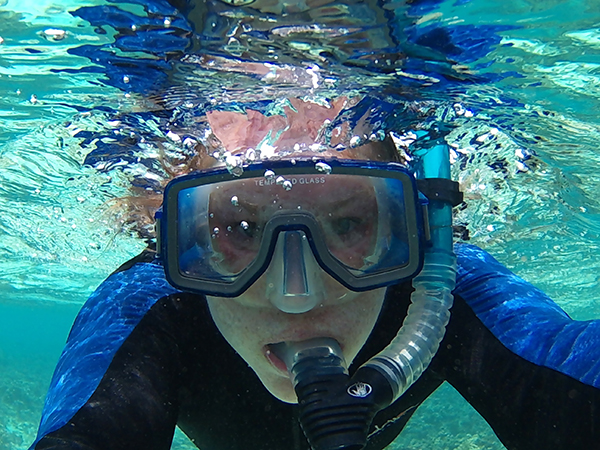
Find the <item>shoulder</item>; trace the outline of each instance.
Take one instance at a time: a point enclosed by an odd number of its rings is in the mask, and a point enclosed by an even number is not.
[[[553,369],[571,376],[589,385],[600,387],[600,320],[576,321],[571,319],[566,312],[542,291],[513,273],[501,264],[487,252],[472,245],[459,244],[454,248],[457,255],[457,281],[454,293],[464,300],[480,320],[502,344],[514,353],[535,364]]]
[[[119,270],[110,275],[95,291],[81,309],[73,326],[69,340],[76,334],[90,330],[89,326],[82,327],[82,323],[98,322],[98,325],[103,324],[109,327],[124,327],[129,328],[135,325],[143,316],[160,298],[179,292],[166,281],[163,267],[157,260],[133,263],[124,270]]]
[[[81,309],[75,321],[51,382],[47,396],[38,438],[65,425],[70,418],[84,405],[98,386],[118,350],[147,313],[159,300],[179,292],[166,281],[162,266],[155,261],[134,262],[128,267],[109,276],[95,291]]]
[[[465,299],[476,312],[481,312],[493,305],[498,306],[510,301],[512,307],[534,305],[538,313],[542,310],[546,311],[549,315],[561,317],[567,319],[567,314],[552,300],[542,291],[509,270],[487,252],[473,245],[459,244],[454,247],[457,258],[457,276],[455,292]]]

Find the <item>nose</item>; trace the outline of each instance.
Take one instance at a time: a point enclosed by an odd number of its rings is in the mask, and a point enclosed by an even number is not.
[[[283,293],[287,296],[305,296],[309,294],[303,250],[303,237],[298,230],[284,233],[284,256],[283,260],[284,268],[283,273],[284,277],[283,282]]]
[[[286,313],[295,314],[307,313],[323,300],[324,292],[321,269],[316,261],[308,243],[304,232],[295,230],[282,232],[278,236],[274,254],[269,267],[265,273],[267,280],[267,297],[272,304],[280,310]]]

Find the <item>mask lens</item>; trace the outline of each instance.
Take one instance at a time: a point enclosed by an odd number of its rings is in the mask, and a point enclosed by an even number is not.
[[[166,194],[164,207],[166,272],[174,284],[214,295],[235,296],[247,289],[272,263],[274,249],[281,233],[301,231],[306,240],[306,250],[311,251],[321,268],[353,291],[369,289],[413,276],[420,269],[422,232],[418,215],[416,191],[412,177],[402,170],[387,170],[386,165],[372,167],[339,167],[347,173],[316,174],[313,167],[287,167],[276,180],[264,178],[264,168],[245,171],[241,178],[233,179],[226,173],[216,172],[190,176],[173,181]]]
[[[275,213],[304,211],[312,214],[320,227],[319,231],[329,253],[357,276],[377,270],[383,259],[397,266],[405,264],[408,258],[406,245],[402,245],[406,238],[406,228],[402,184],[399,180],[374,177],[332,174],[327,176],[304,175],[287,177],[293,187],[287,191],[283,186],[262,178],[252,178],[198,186],[182,190],[179,194],[179,234],[180,266],[184,275],[191,276],[207,271],[224,279],[238,275],[253,262],[263,245],[265,225]],[[394,255],[389,254],[394,246]]]
[[[179,192],[179,209],[178,213],[179,233],[179,249],[180,271],[186,276],[217,277],[223,281],[227,281],[241,272],[254,260],[259,251],[266,217],[263,210],[256,205],[252,199],[247,198],[240,202],[234,192],[244,192],[250,180],[238,181],[197,186],[185,189]]]

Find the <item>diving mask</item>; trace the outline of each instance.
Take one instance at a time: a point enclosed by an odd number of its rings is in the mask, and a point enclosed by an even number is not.
[[[169,282],[180,289],[214,296],[229,297],[239,296],[275,262],[283,268],[282,279],[290,295],[307,295],[319,287],[310,287],[312,262],[350,290],[363,291],[397,283],[415,276],[422,269],[425,238],[423,219],[424,196],[420,198],[413,175],[398,163],[331,159],[318,164],[311,160],[267,161],[246,166],[240,177],[230,174],[224,167],[194,173],[174,179],[166,186],[162,210],[157,213],[159,229],[159,248]]]

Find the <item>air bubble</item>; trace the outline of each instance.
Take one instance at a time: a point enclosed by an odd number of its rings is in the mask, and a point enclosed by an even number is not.
[[[283,188],[287,191],[291,190],[293,185],[291,181],[289,180],[285,180],[282,184]]]
[[[271,180],[275,178],[275,173],[271,170],[266,170],[264,174],[264,178],[268,180]]]
[[[282,185],[286,180],[283,176],[278,176],[276,179],[276,184],[278,185]]]
[[[243,162],[241,157],[233,155],[228,155],[225,159],[226,169],[227,167],[228,172],[235,176],[241,176],[243,173]]]
[[[316,143],[309,145],[309,149],[313,152],[322,152],[326,150],[328,148],[322,144]]]
[[[355,147],[359,146],[361,142],[361,138],[359,136],[355,135],[350,140],[350,145],[351,147]]]
[[[127,84],[130,82],[130,78],[127,76],[123,76],[123,81],[126,85]]]
[[[332,170],[331,166],[323,162],[319,162],[315,164],[316,171],[327,174],[330,174]]]
[[[214,235],[218,235],[220,230],[218,229],[220,228],[217,227],[213,228],[213,233]]]
[[[183,142],[183,145],[188,148],[192,148],[196,146],[197,145],[197,141],[191,138],[187,137],[186,137]]]
[[[231,204],[236,207],[239,206],[239,201],[238,197],[234,195],[234,196],[231,197]]]
[[[171,26],[171,20],[169,18],[165,18],[163,22],[165,27],[167,27],[167,28]]]
[[[240,225],[243,228],[241,229],[247,230],[249,229],[249,225],[248,222],[244,221],[242,221],[241,220]]]
[[[170,130],[167,132],[166,137],[175,142],[181,142],[181,137],[175,133]]]
[[[245,156],[246,160],[252,162],[254,162],[257,158],[256,152],[254,149],[250,148],[246,151]]]
[[[232,226],[228,226],[227,229],[228,232],[232,232],[233,229]]]
[[[42,32],[42,36],[48,40],[59,41],[65,38],[66,36],[66,31],[59,29],[47,29]]]

